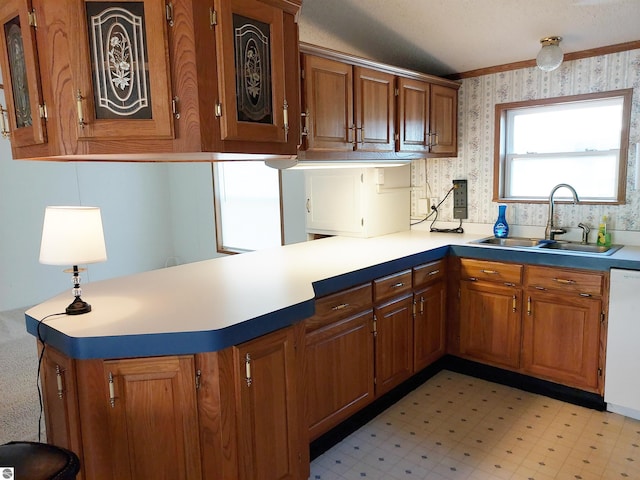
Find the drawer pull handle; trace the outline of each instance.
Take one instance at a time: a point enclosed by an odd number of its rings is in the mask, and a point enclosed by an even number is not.
[[[557,278],[553,278],[554,281],[563,285],[572,285],[576,283],[574,280]]]
[[[421,315],[424,314],[424,304],[425,302],[424,297],[421,297],[420,302],[420,313]]]
[[[432,276],[437,274],[440,273],[440,270],[438,269],[431,271],[428,273],[428,276]]]
[[[83,108],[83,102],[85,98],[86,97],[83,97],[81,92],[78,88],[76,98],[77,109],[78,121],[79,126],[82,128],[86,125],[85,120]]]
[[[332,307],[332,310],[335,311],[341,310],[346,308],[349,307],[349,303],[343,303]]]
[[[489,270],[484,269],[480,270],[481,273],[494,275],[499,273],[498,271],[494,270]]]
[[[394,288],[399,288],[404,286],[404,283],[402,282],[400,282],[395,284],[391,287]]]

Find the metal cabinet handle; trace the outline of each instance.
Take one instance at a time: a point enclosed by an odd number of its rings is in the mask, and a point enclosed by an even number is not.
[[[1,105],[0,106],[0,134],[1,134],[3,138],[9,138],[10,134],[10,132],[8,128],[8,121],[9,120],[5,119],[5,114],[8,114],[8,110],[6,109]]]
[[[421,297],[420,300],[420,314],[423,314],[424,312],[424,306],[425,300],[424,302],[424,297]]]
[[[248,387],[252,385],[251,364],[251,357],[249,353],[248,352],[245,356],[245,380]]]
[[[532,313],[531,297],[529,296],[527,300],[527,314],[530,316]]]
[[[483,269],[479,271],[482,273],[494,275],[499,273],[500,272],[493,270],[489,270]]]
[[[289,129],[288,110],[288,103],[286,99],[284,100],[283,109],[283,120],[284,126],[283,126],[285,134],[285,140],[289,139],[288,138]]]
[[[437,274],[440,273],[440,270],[438,269],[431,271],[428,273],[428,276],[432,276]]]
[[[113,372],[109,372],[108,377],[109,397],[109,401],[112,408],[116,407],[115,406],[115,398],[116,400],[115,394],[114,379],[112,373]]]
[[[554,281],[563,285],[572,285],[576,283],[576,281],[569,279],[553,278]]]
[[[310,213],[310,198],[308,198],[306,202],[306,207],[307,213]]]
[[[309,130],[308,128],[306,119],[311,117],[311,115],[308,109],[304,112],[301,112],[301,118],[304,119],[301,130],[301,135],[304,136],[308,136],[309,134]]]
[[[343,303],[332,307],[332,310],[335,311],[341,310],[346,308],[349,307],[349,303]]]
[[[517,311],[517,296],[514,294],[512,298],[512,311],[515,312]]]
[[[400,282],[395,284],[391,287],[394,288],[400,288],[404,286],[404,283],[402,282]]]
[[[59,399],[63,399],[64,394],[63,383],[63,371],[58,364],[57,366],[56,364],[56,375],[57,391],[57,395]]]
[[[85,120],[83,109],[83,102],[84,98],[82,95],[80,90],[78,88],[76,96],[77,107],[78,121],[80,127],[82,128],[86,125]]]

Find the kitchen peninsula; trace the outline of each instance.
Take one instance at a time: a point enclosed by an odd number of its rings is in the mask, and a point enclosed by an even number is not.
[[[410,231],[368,239],[336,237],[158,270],[85,285],[83,296],[94,308],[89,314],[73,317],[62,315],[45,319],[39,330],[47,346],[43,368],[48,440],[76,451],[83,460],[83,478],[155,478],[168,468],[180,473],[177,478],[257,478],[255,472],[273,471],[275,478],[308,478],[308,428],[305,411],[304,320],[314,315],[317,299],[397,275],[440,260],[461,257],[491,262],[594,271],[605,280],[610,267],[640,269],[640,247],[625,247],[608,256],[499,248],[468,243],[483,235],[449,234]],[[63,311],[70,298],[64,293],[27,311],[28,332],[37,335],[39,319]],[[453,278],[460,273],[451,272],[444,275]]]

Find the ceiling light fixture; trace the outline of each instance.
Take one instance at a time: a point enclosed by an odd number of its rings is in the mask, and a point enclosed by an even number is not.
[[[559,44],[563,37],[557,36],[548,36],[550,37],[545,37],[540,40],[542,47],[536,58],[537,66],[542,70],[547,72],[552,71],[559,67],[563,60],[563,53],[559,45]]]

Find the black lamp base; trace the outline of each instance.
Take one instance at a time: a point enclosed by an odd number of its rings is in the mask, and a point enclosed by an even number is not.
[[[87,313],[91,311],[91,305],[84,301],[77,295],[74,300],[66,309],[66,315],[77,315]]]

